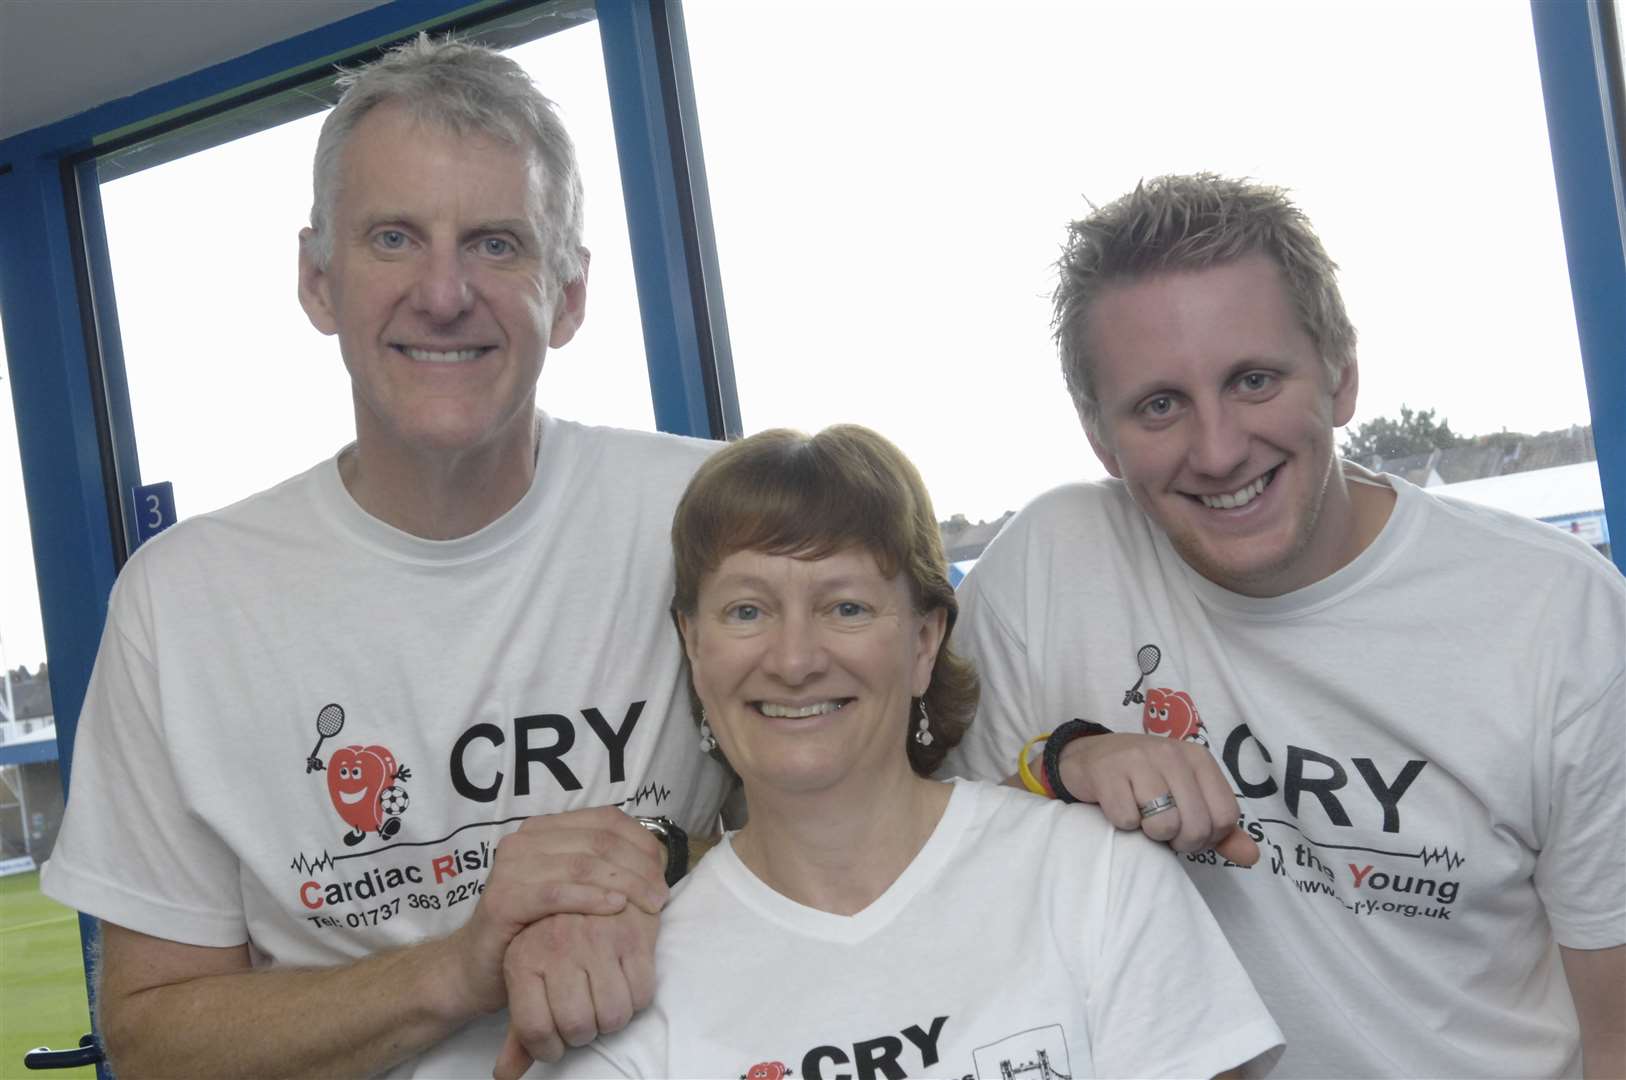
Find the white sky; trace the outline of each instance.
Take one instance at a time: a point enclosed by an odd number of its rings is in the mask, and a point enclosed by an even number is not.
[[[1103,475],[1078,430],[1048,336],[1050,273],[1066,221],[1157,173],[1209,169],[1290,186],[1342,268],[1345,299],[1361,337],[1360,422],[1407,405],[1437,408],[1459,434],[1545,430],[1588,421],[1527,0],[1372,2],[811,3],[687,0],[686,17],[745,430],[861,421],[894,438],[919,464],[942,517],[991,518],[1060,482]],[[182,517],[228,503],[328,456],[351,437],[348,391],[335,344],[311,331],[295,301],[295,234],[307,215],[315,117],[103,186],[103,195],[144,480],[174,480]],[[631,426],[653,426],[597,31],[589,24],[515,52],[564,110],[586,174],[592,271],[588,321],[577,341],[547,359],[540,400],[559,416]],[[27,536],[0,534],[0,640],[11,666],[44,658]],[[11,410],[0,413],[0,505],[22,506]]]

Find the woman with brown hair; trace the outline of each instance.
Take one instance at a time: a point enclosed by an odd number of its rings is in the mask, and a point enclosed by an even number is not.
[[[931,504],[915,467],[890,443],[864,427],[839,426],[814,436],[770,430],[724,448],[698,470],[673,519],[676,593],[672,608],[691,668],[700,748],[723,757],[742,781],[750,821],[712,850],[676,891],[662,918],[655,1003],[623,1031],[567,1056],[558,1073],[802,1080],[918,1076],[1214,1076],[1280,1043],[1280,1034],[1171,853],[1138,834],[1119,833],[1092,808],[1069,808],[1012,788],[930,778],[975,713],[977,676],[948,646],[957,609]]]

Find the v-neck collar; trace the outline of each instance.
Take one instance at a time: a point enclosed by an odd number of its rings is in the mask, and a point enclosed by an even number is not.
[[[906,868],[874,902],[854,915],[840,915],[815,909],[788,898],[764,883],[737,857],[730,833],[705,859],[704,865],[713,865],[721,883],[754,912],[801,935],[842,944],[859,943],[884,929],[934,880],[956,850],[974,814],[979,792],[976,784],[955,780],[945,809],[925,844]]]

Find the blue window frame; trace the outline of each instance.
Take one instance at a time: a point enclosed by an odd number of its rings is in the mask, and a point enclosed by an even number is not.
[[[1626,164],[1626,83],[1623,79],[1618,21],[1621,7],[1610,0],[1586,0],[1582,3],[1531,2],[1568,265],[1614,562],[1626,570],[1626,565],[1626,449],[1626,185],[1622,185]]]

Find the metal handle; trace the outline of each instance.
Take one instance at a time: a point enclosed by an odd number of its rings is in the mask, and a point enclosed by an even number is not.
[[[76,1068],[101,1064],[104,1060],[103,1052],[95,1035],[87,1034],[81,1038],[78,1049],[54,1050],[41,1046],[24,1054],[23,1063],[25,1067],[32,1070]]]

